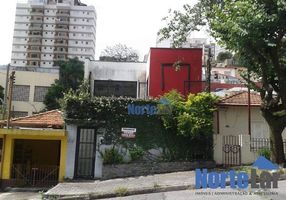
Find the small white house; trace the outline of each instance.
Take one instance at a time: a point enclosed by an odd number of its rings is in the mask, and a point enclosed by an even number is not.
[[[221,99],[218,105],[218,109],[214,117],[214,158],[217,164],[231,165],[248,164],[254,162],[257,158],[259,149],[263,147],[269,147],[270,143],[269,137],[270,135],[270,130],[268,125],[262,115],[260,108],[261,102],[261,98],[258,93],[250,92],[250,110],[248,106],[248,91],[243,91],[234,93]],[[283,133],[283,138],[286,139],[286,128]],[[284,146],[284,151],[286,150]]]

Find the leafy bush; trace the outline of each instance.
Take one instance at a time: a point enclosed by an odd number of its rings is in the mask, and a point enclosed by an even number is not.
[[[269,148],[265,147],[264,147],[260,149],[259,148],[258,154],[261,156],[263,156],[269,160],[270,160],[271,154],[271,150]]]
[[[129,148],[129,153],[132,161],[136,161],[142,158],[145,152],[141,147],[134,147],[130,149]]]
[[[103,154],[102,152],[103,164],[118,164],[123,163],[123,156],[119,153],[117,149],[113,147],[114,148],[108,149],[107,148]]]
[[[217,101],[217,97],[211,94],[207,93],[199,93],[195,95],[190,94],[186,100],[177,92],[174,90],[166,94],[162,97],[167,100],[171,106],[172,113],[169,115],[163,115],[161,116],[164,126],[166,129],[166,136],[165,140],[167,145],[168,150],[166,152],[165,156],[167,160],[187,160],[208,159],[212,159],[212,149],[213,141],[212,137],[213,131],[213,113],[215,110],[215,105]]]

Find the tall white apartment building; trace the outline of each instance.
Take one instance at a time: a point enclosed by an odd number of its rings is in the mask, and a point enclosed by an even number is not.
[[[17,3],[12,52],[10,70],[16,70],[16,78],[13,91],[12,106],[12,117],[17,117],[29,115],[36,113],[45,108],[45,105],[43,104],[44,98],[49,88],[59,76],[59,71],[56,65],[56,61],[77,57],[83,61],[87,58],[93,60],[95,53],[96,15],[94,7],[85,5],[78,0],[29,0],[24,3]],[[5,81],[0,78],[0,85],[5,86]],[[6,73],[5,68],[2,73]]]
[[[92,6],[88,6],[82,3],[78,0],[30,0],[26,3],[17,3],[13,43],[11,61],[11,66],[20,67],[37,67],[50,68],[55,65],[55,61],[62,60],[66,60],[69,58],[77,57],[81,60],[85,61],[85,58],[94,59],[95,52],[96,16],[95,8]]]

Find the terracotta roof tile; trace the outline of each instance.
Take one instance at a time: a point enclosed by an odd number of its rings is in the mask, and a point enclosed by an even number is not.
[[[63,128],[64,124],[64,120],[62,114],[59,110],[53,110],[49,111],[33,115],[24,117],[16,118],[12,119],[10,123],[11,125],[12,126],[26,127],[35,128],[56,128],[58,129]],[[1,126],[2,125],[6,125],[6,120],[4,121],[0,121]]]
[[[223,98],[219,101],[219,105],[236,105],[240,106],[248,105],[248,92],[246,91],[242,91],[244,92],[238,92],[231,95]],[[251,92],[250,94],[251,106],[260,106],[262,102],[261,99],[260,95],[257,93]]]

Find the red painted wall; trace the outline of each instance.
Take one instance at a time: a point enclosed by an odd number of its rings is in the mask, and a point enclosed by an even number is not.
[[[190,79],[190,81],[201,81],[202,73],[202,49],[198,49],[182,48],[178,49],[164,48],[151,48],[150,51],[149,81],[149,96],[153,97],[157,97],[173,89],[175,89],[182,94],[186,91],[186,87],[184,90],[184,81],[188,81],[188,76]],[[188,74],[188,69],[187,65],[182,67],[179,71],[176,71],[172,64],[178,61],[179,59],[182,63],[190,65],[190,69]],[[195,87],[191,87],[190,90],[193,94],[201,91],[202,90]],[[162,73],[162,64],[170,64],[169,66],[165,66]],[[161,76],[164,72],[164,78]],[[162,83],[164,86],[162,89]]]

